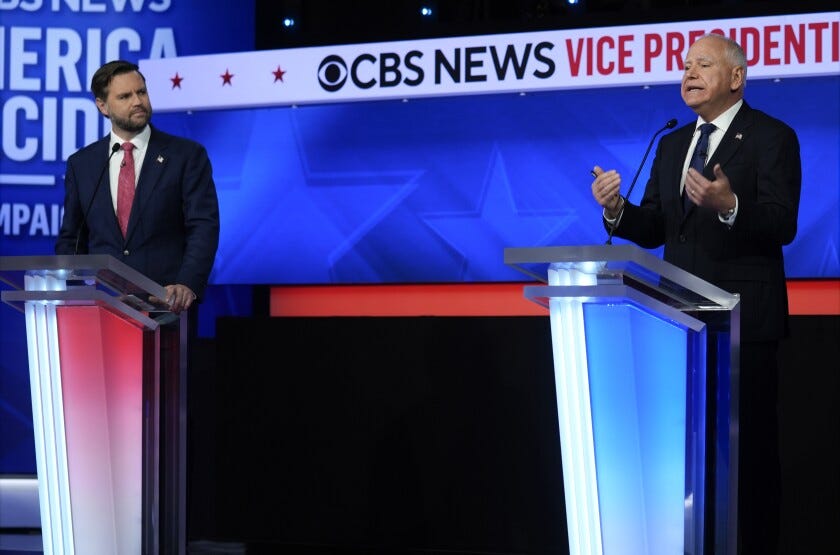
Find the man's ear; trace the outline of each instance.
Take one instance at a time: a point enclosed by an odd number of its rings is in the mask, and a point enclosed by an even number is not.
[[[737,66],[732,69],[730,89],[731,91],[735,91],[739,89],[743,88],[744,84],[745,72],[743,67]]]
[[[109,117],[109,113],[108,112],[106,103],[101,99],[99,98],[95,98],[95,102],[98,109],[103,116],[107,118]]]

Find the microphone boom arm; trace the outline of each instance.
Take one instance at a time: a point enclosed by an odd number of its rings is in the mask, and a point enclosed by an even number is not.
[[[82,214],[82,221],[77,231],[74,249],[74,255],[78,254],[80,238],[83,230],[87,225],[87,219],[94,200],[99,190],[106,170],[109,166],[112,157],[121,147],[120,143],[115,143],[112,147],[107,160],[100,173],[95,187],[86,209]]]
[[[669,121],[653,135],[629,187],[625,197],[624,195],[625,203],[629,202],[629,198],[636,183],[638,178],[656,138],[659,134],[668,129],[673,129],[677,124],[677,120],[674,118]],[[606,243],[611,245],[613,234],[617,226],[611,225]]]

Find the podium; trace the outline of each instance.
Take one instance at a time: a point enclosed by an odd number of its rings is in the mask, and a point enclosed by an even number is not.
[[[2,292],[2,300],[25,314],[42,539],[45,554],[105,555],[183,553],[185,549],[186,375],[187,313],[176,315],[168,311],[162,300],[167,296],[164,288],[111,256],[104,255],[0,256],[0,278],[13,288]]]
[[[631,244],[563,247],[506,248],[504,262],[541,283],[524,287],[524,297],[549,309],[569,546],[571,555],[737,554],[738,401],[740,298],[696,277]]]

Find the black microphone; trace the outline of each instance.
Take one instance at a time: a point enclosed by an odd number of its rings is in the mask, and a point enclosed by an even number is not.
[[[668,121],[664,126],[654,133],[646,150],[642,160],[635,174],[625,197],[625,202],[628,200],[651,149],[654,143],[655,138],[662,132],[668,129],[672,129],[678,124],[677,119],[673,118]],[[616,226],[610,226],[609,234],[606,243],[612,245],[612,237]]]
[[[120,143],[115,143],[112,147],[109,156],[100,173],[93,193],[85,211],[83,213],[83,219],[78,230],[74,250],[74,254],[78,254],[78,250],[80,238],[83,229],[86,225],[86,221],[93,202],[102,182],[105,172],[108,168],[112,157],[121,147]]]

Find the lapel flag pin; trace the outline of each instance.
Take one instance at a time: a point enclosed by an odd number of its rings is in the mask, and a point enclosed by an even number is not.
[[[156,158],[157,163],[162,164],[164,161],[164,159],[162,155],[158,155],[157,160]],[[741,136],[737,137],[740,138],[740,137]]]
[[[743,136],[740,132],[735,135],[735,139],[740,140],[742,140]]]

